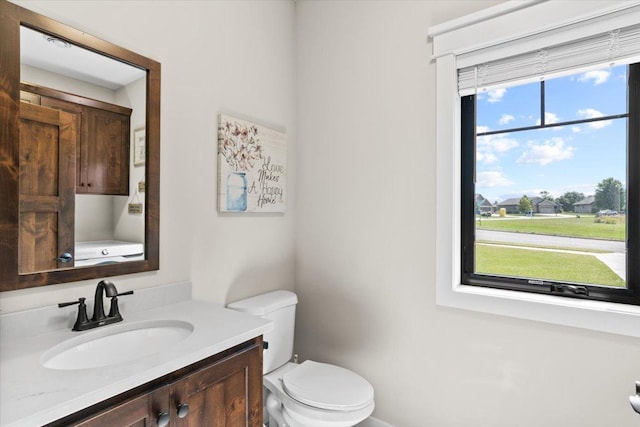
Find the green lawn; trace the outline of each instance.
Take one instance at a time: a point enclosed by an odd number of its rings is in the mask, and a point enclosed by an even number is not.
[[[622,216],[618,224],[613,224],[595,223],[593,216],[583,216],[580,218],[575,217],[569,218],[527,218],[523,219],[483,218],[476,221],[476,229],[518,232],[560,236],[590,238],[623,241],[625,240],[626,232],[626,224]]]
[[[531,278],[555,281],[586,283],[609,286],[622,287],[626,286],[624,281],[603,263],[594,256],[577,254],[509,248],[479,244],[476,248],[476,272],[483,274],[494,274],[515,277]],[[557,220],[548,220],[549,223]]]

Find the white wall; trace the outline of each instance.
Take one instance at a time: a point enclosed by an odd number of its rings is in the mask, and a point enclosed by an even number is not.
[[[76,242],[98,240],[114,240],[114,205],[115,199],[124,197],[122,196],[115,196],[76,194],[75,199],[75,233],[74,237]]]
[[[298,57],[298,202],[296,234],[296,287],[299,297],[296,349],[302,357],[342,364],[364,375],[373,383],[376,393],[376,416],[400,427],[572,427],[637,426],[640,419],[632,410],[627,400],[640,376],[640,343],[637,339],[435,306],[435,181],[435,65],[429,59],[431,48],[426,39],[428,27],[498,3],[490,1],[387,1],[301,1],[296,6]]]
[[[293,233],[295,210],[294,154],[296,149],[295,118],[295,70],[294,3],[289,1],[232,1],[198,2],[168,1],[19,1],[20,5],[51,17],[159,61],[162,65],[161,120],[161,174],[160,271],[113,278],[120,291],[188,280],[193,282],[195,298],[221,303],[277,288],[293,289],[294,274]],[[216,178],[217,116],[219,112],[231,113],[286,131],[288,135],[289,172],[287,213],[283,215],[219,215],[216,206]],[[53,304],[85,296],[91,298],[97,280],[0,293],[0,312],[8,312]]]
[[[64,76],[60,74],[34,67],[25,64],[21,64],[20,76],[22,81],[60,90],[110,103],[115,103],[115,91],[86,82]]]
[[[145,223],[144,214],[129,214],[128,209],[129,203],[142,203],[145,210],[145,193],[137,191],[139,182],[145,180],[145,165],[136,166],[134,160],[134,135],[137,130],[144,129],[146,124],[146,77],[142,77],[117,91],[116,97],[118,105],[128,106],[132,108],[132,113],[130,119],[130,139],[131,143],[129,153],[129,197],[114,197],[113,207],[114,225],[114,239],[123,241],[144,243],[145,229]]]

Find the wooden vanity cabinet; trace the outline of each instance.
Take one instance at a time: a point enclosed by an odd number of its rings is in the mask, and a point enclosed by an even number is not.
[[[64,111],[75,115],[80,136],[79,145],[76,149],[76,193],[112,195],[129,195],[130,127],[130,118],[132,109],[36,85],[21,83],[21,101],[27,102]]]
[[[230,427],[239,426],[262,427],[262,354],[257,348],[250,351],[246,351],[226,359],[222,363],[205,367],[172,384],[170,390],[170,405],[172,412],[172,421],[171,426],[186,427]],[[188,405],[188,414],[181,419],[179,408],[184,404]],[[261,341],[258,347],[262,348]]]
[[[129,427],[155,427],[163,424],[158,422],[161,416],[169,421],[168,426],[209,427],[261,427],[263,422],[262,399],[262,337],[258,337],[237,346],[184,368],[50,424],[46,427],[63,426],[90,427],[106,426]]]
[[[105,427],[110,426],[117,427],[145,427],[158,426],[158,422],[160,415],[164,413],[168,416],[168,403],[166,397],[168,393],[168,386],[167,386],[139,396],[98,414],[84,421],[78,423],[68,424],[79,427]]]

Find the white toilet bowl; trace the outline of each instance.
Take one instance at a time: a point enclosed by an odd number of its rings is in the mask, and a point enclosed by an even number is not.
[[[267,389],[267,411],[270,422],[269,427],[347,427],[351,427],[365,419],[372,413],[375,406],[373,388],[364,378],[349,370],[336,366],[307,360],[300,364],[288,363],[264,376],[264,384]]]
[[[263,366],[265,393],[265,420],[269,419],[269,427],[352,427],[370,416],[375,406],[373,387],[364,378],[349,370],[333,365],[320,363],[308,360],[300,364],[289,362],[293,354],[293,348],[296,305],[298,301],[295,293],[283,290],[277,290],[228,304],[228,308],[272,320],[274,324],[274,330],[264,334]]]

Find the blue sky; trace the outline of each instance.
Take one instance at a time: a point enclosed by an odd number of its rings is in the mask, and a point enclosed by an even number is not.
[[[477,138],[476,173],[476,191],[493,202],[524,195],[536,196],[542,191],[548,191],[554,199],[569,191],[583,192],[586,196],[594,194],[599,181],[612,176],[626,185],[626,119],[616,119],[585,124],[564,126],[541,130],[513,132]],[[562,122],[625,113],[627,109],[626,100],[626,66],[617,66],[552,79],[545,81],[545,119],[547,123]],[[477,131],[481,132],[529,126],[540,124],[540,84],[536,83],[490,90],[477,96]]]

